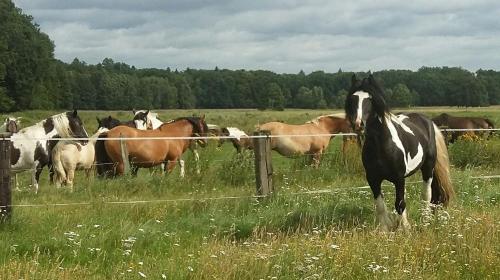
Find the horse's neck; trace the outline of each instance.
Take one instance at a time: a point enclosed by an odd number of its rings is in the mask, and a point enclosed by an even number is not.
[[[388,128],[386,122],[385,116],[380,118],[377,114],[372,114],[367,120],[365,128],[365,144],[374,145],[379,147],[383,146],[389,136]]]
[[[330,133],[338,133],[339,131],[339,127],[338,123],[334,122],[336,121],[332,119],[325,120],[327,119],[323,120],[320,120],[318,124],[318,126],[327,131]]]

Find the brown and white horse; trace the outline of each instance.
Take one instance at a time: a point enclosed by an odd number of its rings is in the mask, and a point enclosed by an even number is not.
[[[118,126],[101,135],[100,139],[107,138],[139,138],[131,140],[125,140],[130,164],[136,167],[145,167],[147,168],[166,163],[164,170],[170,172],[175,166],[180,159],[182,155],[190,146],[194,140],[190,139],[139,139],[143,138],[180,137],[202,136],[206,136],[208,129],[203,117],[190,117],[180,118],[168,123],[163,124],[159,128],[150,130],[141,130],[125,126]],[[120,175],[124,173],[124,163],[121,155],[120,140],[106,140],[104,144],[105,151],[110,160],[115,164],[115,175]],[[197,140],[202,146],[206,146],[206,139],[201,139]]]
[[[249,138],[247,134],[243,131],[238,128],[234,127],[226,127],[222,128],[219,135],[225,137],[219,139],[218,147],[222,146],[222,144],[223,144],[228,140],[232,143],[237,152],[240,153],[245,150],[249,149],[249,150],[253,149],[253,142],[251,138]]]
[[[311,156],[313,166],[318,167],[322,153],[326,150],[332,137],[327,134],[344,133],[351,133],[352,131],[349,122],[345,119],[344,114],[334,114],[321,116],[304,124],[299,125],[295,125],[278,122],[271,122],[260,125],[257,130],[265,131],[269,131],[272,136],[278,136],[282,135],[282,137],[271,137],[271,148],[284,156],[307,155]]]

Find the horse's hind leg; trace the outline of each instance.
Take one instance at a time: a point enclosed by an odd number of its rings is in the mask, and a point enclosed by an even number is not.
[[[405,180],[403,176],[402,178],[400,178],[395,182],[396,192],[395,208],[398,215],[397,218],[397,227],[401,226],[402,228],[406,230],[410,228],[410,225],[407,219],[407,215],[405,197]]]
[[[369,175],[367,173],[367,180],[373,193],[376,211],[376,217],[382,231],[388,231],[392,229],[392,222],[390,218],[386,207],[381,189],[381,185],[382,179],[377,176]]]
[[[72,193],[73,190],[74,181],[75,167],[71,166],[67,168],[69,169],[67,170],[66,171],[67,177],[66,182],[66,184],[70,189]]]
[[[421,169],[423,182],[422,189],[421,197],[422,201],[422,217],[424,222],[427,222],[431,217],[431,204],[432,192],[433,170],[433,165],[428,159],[423,165]]]

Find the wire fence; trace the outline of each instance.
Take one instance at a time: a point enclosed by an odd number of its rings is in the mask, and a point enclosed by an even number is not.
[[[229,196],[192,198],[163,199],[149,200],[117,201],[76,202],[66,203],[30,204],[12,204],[11,207],[48,207],[71,206],[88,206],[100,203],[111,205],[133,205],[144,204],[167,203],[203,201],[229,200],[244,199],[257,199],[265,197],[264,195],[244,195],[242,196]],[[189,137],[130,137],[108,138],[99,138],[98,141],[121,141],[160,140],[207,140],[236,139],[232,136],[193,136]],[[298,137],[313,137],[358,136],[354,133],[333,133],[331,134],[299,134],[277,135],[252,135],[243,137],[252,139],[259,138]],[[15,139],[19,140],[46,141],[69,141],[96,140],[96,138],[58,138],[35,137],[29,138]],[[319,190],[285,193],[279,195],[301,195],[322,194],[335,193],[334,189],[323,189]],[[495,132],[500,131],[500,129],[440,129],[444,132],[453,132],[486,131]],[[500,178],[500,175],[486,175],[482,176],[472,176],[471,179],[495,179]],[[369,186],[358,186],[360,187],[342,188],[344,190],[369,189]],[[157,162],[145,161],[138,162],[134,161],[137,164],[144,164],[157,163],[155,164],[167,163],[168,161]],[[306,154],[291,156],[291,158],[295,158],[306,157],[314,154]],[[211,159],[208,161],[221,163],[227,160],[219,159]],[[94,166],[105,165],[112,165],[116,163],[94,163]],[[33,170],[34,169],[20,169],[15,172]],[[294,170],[294,172],[310,171],[302,168],[302,170]],[[331,152],[326,152],[322,155],[334,154],[338,154]],[[408,184],[421,182],[407,182]]]

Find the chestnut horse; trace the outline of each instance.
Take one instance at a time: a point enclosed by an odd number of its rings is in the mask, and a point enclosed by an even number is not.
[[[312,164],[314,167],[318,167],[322,153],[326,150],[332,137],[324,134],[345,133],[353,133],[350,124],[345,118],[343,113],[330,115],[321,116],[304,124],[299,125],[295,125],[278,122],[271,122],[263,124],[258,127],[259,130],[268,130],[272,136],[285,135],[282,137],[271,137],[271,148],[284,156],[307,155],[311,156]],[[344,136],[344,146],[346,142],[346,138]]]
[[[484,118],[476,117],[459,117],[453,116],[443,113],[431,120],[438,126],[442,128],[455,129],[493,129],[494,125],[492,121],[488,119]],[[458,137],[467,133],[472,133],[483,134],[476,131],[451,131],[451,140],[448,142],[452,143],[459,138]]]
[[[125,140],[130,164],[136,167],[144,167],[149,168],[166,162],[165,171],[170,172],[175,166],[180,159],[182,155],[190,146],[193,141],[192,139],[151,139],[135,140]],[[150,130],[141,130],[125,126],[118,126],[105,133],[105,136],[100,138],[117,138],[121,137],[128,138],[177,137],[206,136],[208,129],[204,117],[186,117],[177,119],[162,125],[159,128]],[[104,142],[105,151],[110,160],[115,164],[115,175],[120,175],[124,173],[124,163],[121,155],[120,140],[108,140]],[[206,146],[206,139],[201,139],[197,140],[202,146]]]

